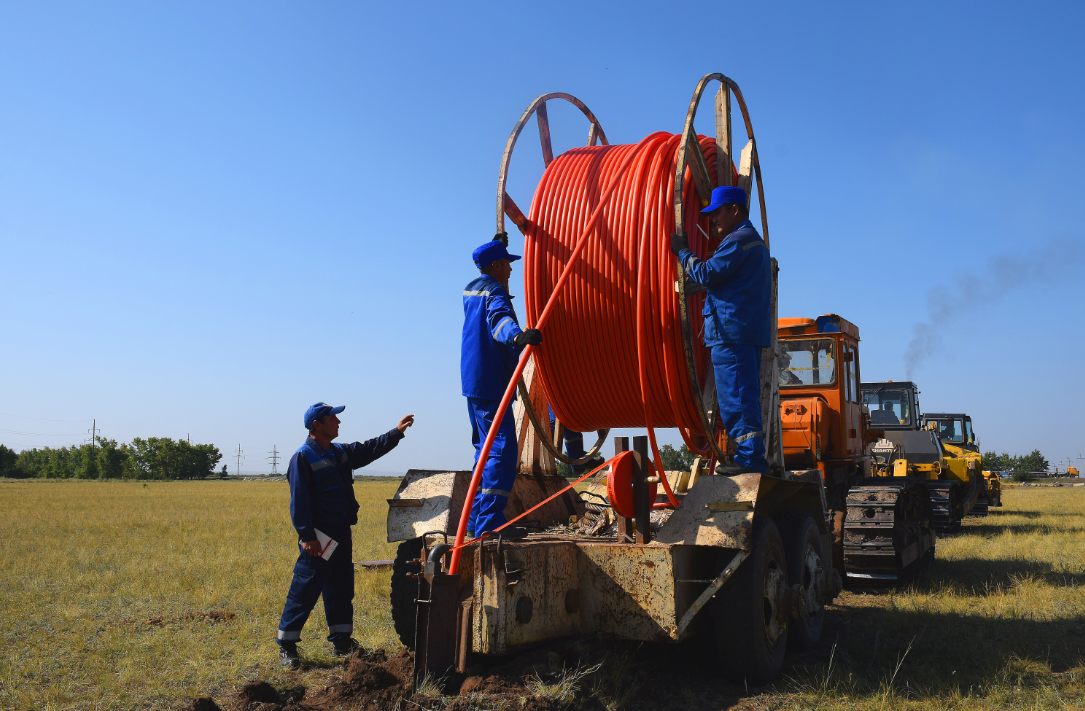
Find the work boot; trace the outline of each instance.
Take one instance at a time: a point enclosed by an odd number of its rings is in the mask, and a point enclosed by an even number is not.
[[[281,645],[279,657],[281,667],[289,669],[298,669],[300,666],[300,657],[296,645]]]
[[[595,458],[581,465],[572,467],[573,473],[578,477],[602,465],[605,461],[602,456],[597,455]]]
[[[759,473],[755,470],[735,464],[717,464],[714,470],[714,474],[722,476],[734,476],[742,474]]]
[[[365,652],[364,648],[354,639],[349,637],[345,639],[340,639],[333,642],[333,652],[335,656],[340,657],[348,656],[356,651],[360,651]]]

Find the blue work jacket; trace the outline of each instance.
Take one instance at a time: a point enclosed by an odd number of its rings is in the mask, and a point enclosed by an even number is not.
[[[316,540],[314,529],[320,527],[325,533],[329,533],[324,527],[342,527],[356,524],[359,507],[353,488],[353,470],[369,464],[395,448],[404,435],[397,428],[363,443],[341,444],[333,443],[330,450],[324,449],[310,436],[290,459],[287,475],[290,488],[290,516],[302,542]]]
[[[750,221],[746,220],[724,239],[707,261],[700,261],[688,248],[679,252],[679,259],[690,279],[708,288],[704,308],[704,345],[708,347],[726,344],[739,344],[763,347],[771,346],[771,268],[768,248]]]
[[[461,347],[461,371],[462,393],[465,397],[498,400],[502,398],[518,360],[520,350],[512,341],[521,331],[507,291],[503,285],[491,276],[481,275],[466,286],[463,293],[464,319]]]

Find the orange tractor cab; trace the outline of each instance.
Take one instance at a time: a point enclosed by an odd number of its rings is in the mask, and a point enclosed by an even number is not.
[[[833,561],[849,583],[882,585],[899,582],[909,576],[917,564],[933,559],[935,541],[930,497],[924,482],[914,477],[879,477],[868,449],[883,433],[873,429],[862,397],[858,327],[838,315],[828,314],[815,318],[781,318],[778,322],[778,352],[781,429],[785,469],[818,469],[823,477],[828,507],[832,512]]]

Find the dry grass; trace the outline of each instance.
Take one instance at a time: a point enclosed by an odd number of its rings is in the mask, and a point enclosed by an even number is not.
[[[280,672],[273,640],[296,549],[286,512],[288,494],[285,484],[254,482],[135,483],[132,482],[0,482],[0,709],[177,708],[195,695],[223,697],[249,679],[270,679],[273,683],[319,685],[339,669],[330,652],[320,605],[305,630],[302,674]],[[909,589],[888,595],[845,594],[830,611],[821,649],[792,659],[783,679],[767,689],[740,689],[721,684],[697,666],[675,661],[667,673],[675,691],[669,698],[681,708],[930,709],[1050,709],[1085,706],[1085,489],[1015,488],[1005,493],[1006,512],[969,521],[963,533],[938,541],[938,562]],[[672,648],[643,645],[605,680],[604,668],[576,681],[584,701],[603,698],[597,684],[607,688],[605,708],[645,708],[645,693],[661,686],[645,672],[662,669],[660,650],[677,659]],[[356,637],[367,647],[397,647],[387,603],[388,570],[357,570]],[[358,483],[364,505],[354,541],[356,560],[392,558],[395,546],[384,543],[385,500],[394,492],[397,481]]]
[[[216,696],[255,678],[299,681],[279,671],[274,640],[296,552],[296,536],[288,520],[288,489],[284,483],[240,482],[123,482],[34,481],[0,483],[0,709],[168,708],[194,696],[216,691]],[[387,603],[388,571],[357,570],[355,636],[363,645],[392,647],[395,640]],[[357,483],[358,497],[365,502],[354,537],[355,561],[393,558],[395,547],[384,542],[385,499],[393,494],[399,481]],[[320,604],[304,631],[302,684],[336,665],[332,655]],[[199,615],[208,611],[234,613],[227,621]]]
[[[1004,493],[1005,510],[983,519],[970,518],[961,533],[938,540],[936,565],[906,590],[886,595],[845,594],[831,612],[826,649],[811,655],[810,661],[798,660],[790,675],[790,691],[799,708],[990,709],[1000,708],[1051,709],[1085,706],[1085,489],[1016,488]]]

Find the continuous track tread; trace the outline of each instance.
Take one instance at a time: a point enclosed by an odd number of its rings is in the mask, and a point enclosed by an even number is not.
[[[923,560],[933,556],[935,538],[931,524],[931,507],[926,488],[915,480],[903,479],[898,481],[874,480],[851,488],[846,496],[847,509],[844,525],[844,562],[848,580],[850,584],[882,587],[896,585],[906,580]]]
[[[961,524],[961,488],[955,481],[939,480],[925,482],[930,494],[932,513],[932,523],[937,533],[945,533],[957,530]]]

